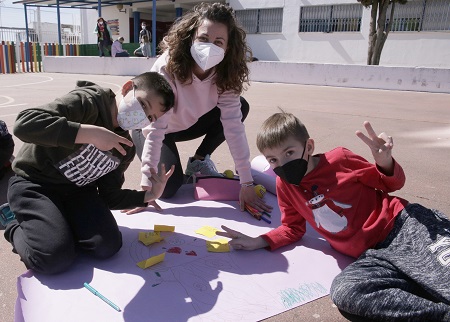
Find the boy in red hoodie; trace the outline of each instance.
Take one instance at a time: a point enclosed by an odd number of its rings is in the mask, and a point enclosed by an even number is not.
[[[331,298],[342,313],[380,321],[406,320],[429,321],[450,321],[450,220],[439,212],[388,194],[403,187],[406,178],[402,168],[392,157],[393,139],[385,133],[376,135],[369,122],[364,123],[367,135],[357,130],[356,135],[369,147],[375,160],[374,164],[340,146],[326,153],[313,155],[315,145],[314,140],[310,138],[306,128],[296,117],[288,113],[276,113],[265,121],[257,138],[257,146],[277,175],[276,187],[282,222],[281,226],[258,237],[253,238],[223,226],[224,231],[216,234],[233,239],[229,243],[233,248],[249,250],[267,247],[272,250],[297,241],[305,234],[307,222],[325,238],[334,249],[358,259],[336,276],[331,288]]]

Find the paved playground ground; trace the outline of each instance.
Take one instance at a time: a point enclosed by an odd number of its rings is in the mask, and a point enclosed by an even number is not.
[[[366,145],[355,136],[355,130],[364,130],[363,121],[369,120],[377,133],[384,131],[394,138],[393,156],[403,166],[407,178],[405,186],[397,195],[431,208],[439,209],[450,217],[450,201],[448,194],[450,187],[450,172],[448,167],[450,152],[450,94],[327,87],[253,82],[243,96],[247,99],[250,105],[250,113],[245,123],[252,158],[259,154],[255,143],[257,131],[264,120],[280,108],[297,116],[304,122],[316,144],[316,153],[324,152],[337,146],[344,146],[372,161],[371,155]],[[0,75],[0,119],[5,121],[11,132],[17,113],[24,109],[38,106],[49,102],[74,88],[76,80],[89,80],[118,92],[121,86],[130,77],[120,76],[36,73]],[[17,296],[16,278],[26,270],[17,255],[11,252],[12,247],[0,235],[0,321],[10,322],[14,321],[14,304]],[[267,321],[347,321],[332,304],[328,296],[268,319]],[[227,144],[223,143],[212,157],[219,170],[235,169]],[[139,161],[137,157],[126,173],[126,187],[139,189],[140,177]],[[183,164],[187,162],[188,157],[192,155],[196,146],[191,142],[178,144]],[[0,182],[0,203],[6,202],[8,174]],[[21,142],[15,138],[16,147],[15,152],[19,150]]]

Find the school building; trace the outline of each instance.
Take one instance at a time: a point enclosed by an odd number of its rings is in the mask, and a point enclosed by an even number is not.
[[[404,5],[396,4],[391,30],[383,49],[379,66],[366,66],[369,37],[370,9],[364,7],[356,0],[229,0],[229,4],[235,9],[237,18],[247,32],[247,41],[258,61],[251,64],[251,81],[317,85],[439,92],[450,93],[450,0],[410,0]],[[96,36],[93,32],[98,15],[108,21],[113,31],[113,37],[124,36],[129,50],[138,46],[136,38],[142,21],[146,21],[153,34],[153,50],[175,20],[201,1],[191,0],[154,0],[150,1],[134,0],[101,0],[97,3],[84,0],[68,0],[63,3],[68,6],[79,5],[87,10],[82,10],[80,43],[92,45],[61,46],[48,46],[48,50],[43,50],[42,61],[36,59],[39,55],[27,50],[25,46],[21,70],[26,71],[39,64],[35,70],[49,72],[125,75],[135,75],[150,68],[155,58],[147,60],[117,58],[102,60],[97,60]],[[58,0],[21,0],[29,6],[39,4],[54,5]],[[91,46],[91,53],[80,46]],[[209,3],[217,0],[204,0]]]
[[[237,17],[247,32],[247,40],[258,60],[329,64],[366,64],[369,38],[370,8],[366,8],[355,0],[229,0],[229,4],[236,10]],[[389,66],[450,68],[450,0],[409,0],[406,5],[396,4],[392,27],[381,56],[380,65]],[[126,42],[133,39],[138,21],[146,21],[151,24],[153,13],[152,1],[136,2],[131,5],[109,6],[102,8],[102,16],[108,20],[118,19],[120,34],[124,36]],[[200,1],[175,0],[173,1],[156,1],[156,28],[157,40],[160,40],[173,21]],[[89,30],[94,30],[97,10],[90,10],[91,18],[85,20]],[[91,34],[89,43],[95,43],[95,35]]]

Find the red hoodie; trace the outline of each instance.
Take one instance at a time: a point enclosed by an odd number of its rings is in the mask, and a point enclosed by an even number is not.
[[[391,177],[381,173],[375,165],[345,148],[340,147],[319,155],[320,160],[317,166],[302,179],[300,186],[294,186],[277,177],[276,185],[278,201],[281,212],[281,226],[261,236],[269,245],[272,250],[299,240],[304,234],[306,230],[306,221],[326,239],[334,249],[342,253],[354,257],[358,257],[367,249],[373,247],[379,242],[385,239],[393,227],[394,219],[408,203],[406,200],[387,194],[403,187],[405,180],[404,171],[395,160],[394,173]]]

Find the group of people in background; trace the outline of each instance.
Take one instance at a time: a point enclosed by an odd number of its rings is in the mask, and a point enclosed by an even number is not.
[[[124,41],[124,37],[120,36],[112,42],[112,35],[111,30],[106,21],[101,17],[97,18],[97,23],[94,32],[97,36],[97,41],[99,52],[99,57],[105,57],[107,52],[109,51],[112,57],[129,57],[130,55],[127,50],[123,49],[122,45]],[[139,47],[132,53],[138,57],[144,57],[148,58],[152,57],[151,46],[152,37],[151,32],[147,28],[146,22],[141,22],[141,29],[139,33]]]

